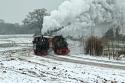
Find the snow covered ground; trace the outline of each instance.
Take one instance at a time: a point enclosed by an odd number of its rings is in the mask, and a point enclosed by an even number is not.
[[[32,34],[28,35],[8,35],[10,36],[6,35],[0,35],[0,51],[5,51],[12,50],[16,49],[14,50],[18,49],[26,47],[26,48],[30,46],[32,46],[32,42],[33,38],[32,40]]]
[[[0,53],[0,83],[111,83],[111,81],[117,81],[117,83],[125,83],[125,70],[121,69],[117,69],[100,67],[96,66],[81,64],[69,62],[61,61],[56,60],[45,57],[41,57],[33,55],[32,49],[31,45],[26,45],[27,43],[31,43],[32,41],[32,35],[28,37],[16,36],[14,36],[8,37],[8,40],[14,41],[17,45],[8,49],[10,48],[6,47],[5,46],[6,50],[2,47],[0,47],[2,50]],[[86,58],[98,60],[97,58],[92,57],[88,55],[87,56],[83,54],[82,53],[81,47],[79,45],[81,44],[77,42],[79,41],[69,41],[70,43],[69,48],[71,48],[72,52],[71,50],[70,56],[62,56],[64,57],[72,59],[81,60],[85,60],[81,58]],[[109,60],[107,59],[106,59],[100,58],[100,60]],[[124,61],[122,61],[121,62],[124,66]],[[20,43],[24,43],[24,45],[20,45]],[[4,39],[5,38],[1,38],[0,40]],[[113,60],[116,62],[118,61]]]

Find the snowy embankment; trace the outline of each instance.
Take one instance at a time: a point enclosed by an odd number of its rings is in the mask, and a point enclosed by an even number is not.
[[[27,38],[17,37],[18,38],[12,37],[7,39],[16,42],[20,42],[15,44],[18,44],[10,50],[9,51],[5,50],[7,52],[3,53],[0,52],[0,83],[102,83],[106,82],[107,83],[111,83],[111,81],[116,81],[119,83],[124,83],[125,81],[125,70],[119,69],[108,68],[100,67],[89,65],[74,63],[70,62],[60,61],[48,58],[49,57],[42,57],[36,56],[34,55],[29,46],[25,45],[25,47],[20,45],[20,43],[31,43],[32,41],[32,37]],[[70,56],[63,56],[63,57],[67,58],[74,60],[85,60],[81,58],[86,58],[86,56],[87,55],[82,54],[82,47],[81,47],[79,42],[77,41],[69,41],[68,39],[69,45],[69,47],[71,50]],[[16,52],[14,48],[18,48],[17,50]],[[87,58],[91,59],[93,57],[87,57]],[[73,58],[72,57],[72,56],[77,56]],[[62,56],[57,56],[61,58]],[[96,58],[93,59],[97,60]],[[103,60],[103,59],[104,58],[100,59]],[[50,54],[49,56],[51,56]],[[112,64],[114,64],[113,62]],[[3,50],[4,52],[4,49]]]
[[[118,81],[118,83],[120,83],[125,82],[125,78],[124,80],[125,75],[125,71],[123,70],[119,70],[106,68],[91,66],[78,64],[65,62],[63,61],[58,61],[42,57],[34,56],[31,52],[30,56],[24,57],[23,59],[23,56],[19,58],[13,57],[16,56],[21,56],[20,53],[16,53],[12,55],[14,56],[12,57],[4,57],[0,58],[0,67],[1,75],[0,79],[1,83],[23,83],[21,82],[26,83],[103,83],[103,81],[107,81],[107,83],[113,81]]]

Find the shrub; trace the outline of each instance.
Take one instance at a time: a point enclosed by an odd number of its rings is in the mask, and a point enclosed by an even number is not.
[[[102,40],[96,37],[92,36],[88,38],[85,43],[85,53],[88,54],[93,55],[97,55],[97,56],[101,55],[103,51],[103,47]]]

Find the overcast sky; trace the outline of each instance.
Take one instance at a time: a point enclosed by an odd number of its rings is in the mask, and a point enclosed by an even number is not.
[[[64,0],[0,0],[0,19],[2,19],[6,21],[4,22],[17,23],[21,23],[22,21],[28,13],[29,12],[34,10],[32,9],[44,8],[48,9],[50,11],[57,8]]]

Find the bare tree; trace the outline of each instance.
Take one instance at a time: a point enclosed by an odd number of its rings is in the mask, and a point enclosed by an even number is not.
[[[104,45],[103,47],[103,43],[102,39],[98,38],[94,36],[92,36],[88,38],[86,42],[85,50],[86,54],[95,55],[100,56],[98,55],[102,55],[103,49]]]
[[[41,33],[41,29],[43,28],[43,22],[44,16],[50,15],[46,12],[48,11],[44,8],[41,9],[36,9],[32,12],[29,12],[29,13],[23,21],[24,25],[27,25],[33,28],[38,28],[39,30],[38,34],[39,33]]]

